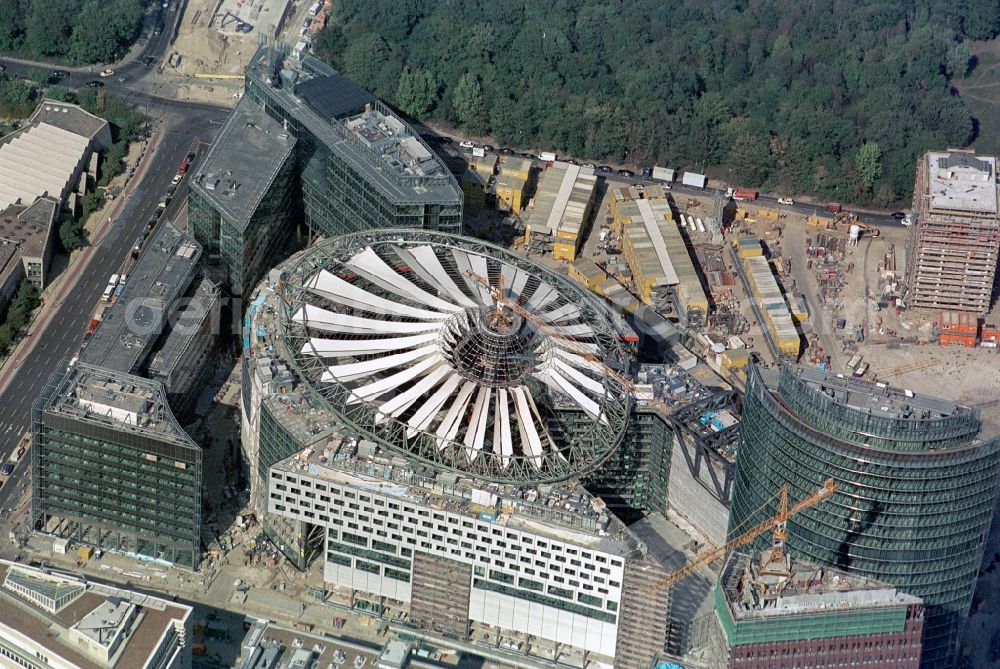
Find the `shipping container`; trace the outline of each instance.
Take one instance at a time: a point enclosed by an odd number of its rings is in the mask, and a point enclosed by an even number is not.
[[[758,196],[758,192],[755,190],[747,188],[737,188],[733,193],[732,198],[737,201],[752,201],[756,200]]]
[[[828,202],[826,205],[826,211],[832,213],[840,213],[842,210],[842,205],[837,202]]]

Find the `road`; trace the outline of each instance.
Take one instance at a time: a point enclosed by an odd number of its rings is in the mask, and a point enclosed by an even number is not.
[[[141,61],[142,57],[162,55],[169,47],[170,26],[160,35],[150,40],[131,56],[132,61],[115,69],[129,75],[123,83],[112,77],[104,79],[105,88],[155,120],[162,138],[158,150],[151,156],[140,181],[121,207],[113,226],[93,249],[93,256],[87,270],[78,276],[66,277],[70,283],[45,329],[31,332],[36,341],[32,350],[13,362],[16,366],[10,383],[0,396],[0,461],[6,461],[30,426],[30,408],[57,366],[74,357],[82,346],[86,329],[109,277],[129,259],[131,249],[170,183],[180,162],[194,141],[210,143],[229,111],[228,107],[207,103],[173,100],[146,92],[150,81],[156,78],[155,68],[146,68]],[[29,459],[26,455],[17,465],[14,472],[0,490],[0,518],[5,517],[4,510],[11,508],[16,489],[26,478],[25,473]],[[49,65],[0,58],[10,74],[23,77],[33,68],[57,69]],[[95,78],[88,69],[59,68],[71,73],[60,81],[60,85],[79,86]],[[167,217],[181,205],[187,181],[176,193]],[[177,22],[182,12],[169,12]],[[79,272],[75,265],[66,271]]]

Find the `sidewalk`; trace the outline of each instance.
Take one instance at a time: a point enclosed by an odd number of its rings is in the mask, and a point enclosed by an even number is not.
[[[87,270],[101,242],[114,224],[119,211],[129,197],[141,182],[163,138],[162,131],[158,128],[150,137],[145,154],[134,175],[127,183],[121,194],[112,202],[111,206],[93,214],[100,217],[100,221],[91,238],[87,247],[71,254],[69,264],[59,277],[43,291],[41,304],[27,330],[31,335],[23,338],[12,352],[0,365],[0,394],[4,393],[16,374],[17,369],[22,361],[32,352],[67,295],[75,285],[75,280]]]

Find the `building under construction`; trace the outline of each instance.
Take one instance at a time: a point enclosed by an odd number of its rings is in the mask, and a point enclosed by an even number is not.
[[[890,585],[792,558],[782,551],[768,549],[756,554],[734,553],[729,556],[714,594],[714,610],[697,630],[695,655],[710,669],[789,669],[805,667],[870,666],[886,669],[917,669],[920,665],[924,610],[922,599],[904,593]]]
[[[778,504],[772,492],[787,482],[792,497],[798,498],[830,476],[839,482],[839,492],[826,502],[788,521],[788,545],[791,556],[843,570],[853,575],[880,580],[923,599],[926,606],[922,667],[953,667],[959,632],[967,616],[997,496],[1000,459],[1000,438],[986,432],[977,411],[937,399],[821,371],[817,368],[786,365],[777,370],[752,368],[744,397],[738,463],[729,524],[729,536],[769,517]],[[768,548],[767,540],[757,539],[756,549]]]
[[[909,259],[909,294],[906,301],[910,307],[966,311],[982,316],[989,311],[1000,246],[1000,218],[997,204],[996,157],[977,156],[971,151],[950,150],[946,152],[927,152],[918,163],[914,193],[915,228],[912,232]]]
[[[251,482],[251,501],[268,535],[300,569],[314,559],[323,560],[324,598],[376,616],[404,611],[415,632],[486,643],[517,666],[564,664],[646,669],[668,645],[668,591],[650,595],[651,587],[667,573],[659,559],[583,484],[620,451],[631,417],[632,393],[616,371],[627,358],[618,324],[598,300],[566,278],[505,249],[472,239],[423,231],[388,230],[326,240],[287,260],[259,285],[247,315],[244,364],[242,444]],[[666,484],[669,435],[665,426],[634,437],[660,449],[658,462],[616,462],[624,471],[648,470],[648,487]],[[659,505],[652,490],[631,488],[618,495]]]

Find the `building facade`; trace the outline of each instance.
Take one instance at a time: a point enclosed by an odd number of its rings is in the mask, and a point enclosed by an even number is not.
[[[908,306],[946,310],[968,311],[982,317],[991,307],[1000,243],[1000,214],[998,210],[996,157],[976,156],[973,151],[950,150],[946,152],[928,152],[918,161],[914,198],[915,219],[908,252],[909,294],[906,299]]]
[[[32,421],[32,491],[31,514],[35,530],[82,544],[168,562],[189,569],[197,569],[200,559],[202,452],[177,423],[169,409],[162,385],[144,378],[80,363],[58,370],[34,405]]]
[[[86,580],[2,560],[0,566],[0,601],[3,613],[0,617],[0,666],[33,669],[183,669],[190,669],[192,662],[191,642],[192,626],[191,607],[155,597],[105,585],[88,584]]]
[[[458,232],[461,226],[463,193],[449,171],[412,129],[373,96],[321,62],[309,56],[294,60],[272,46],[261,46],[245,73],[245,94],[192,180],[190,221],[194,235],[220,263],[232,294],[247,296],[302,224],[309,239],[318,235],[328,237],[382,228],[412,228]]]
[[[646,669],[667,644],[667,591],[650,600],[650,589],[667,572],[663,565],[583,482],[601,465],[614,470],[601,485],[621,484],[621,502],[659,506],[651,481],[635,485],[628,474],[653,467],[665,486],[670,448],[667,423],[644,421],[634,436],[645,450],[637,459],[616,459],[629,425],[629,393],[570,346],[584,346],[611,362],[624,359],[618,327],[599,303],[569,281],[503,249],[471,239],[416,231],[393,230],[325,241],[297,255],[270,273],[251,301],[245,322],[242,446],[254,505],[269,537],[300,567],[317,558],[324,564],[325,597],[377,616],[405,617],[415,631],[469,641],[486,640],[526,661],[597,661],[614,666]],[[513,295],[547,327],[495,306],[497,294]],[[549,340],[549,326],[565,336]]]
[[[997,498],[1000,457],[1000,439],[981,434],[982,423],[975,411],[940,400],[836,376],[816,369],[784,366],[777,372],[752,369],[745,395],[729,529],[730,535],[776,512],[775,492],[787,483],[793,500],[804,496],[832,476],[839,484],[837,495],[788,521],[790,551],[795,557],[888,583],[904,592],[922,598],[926,607],[922,667],[953,666],[958,633],[968,614],[976,578]],[[760,538],[756,545],[764,549],[768,539]]]

